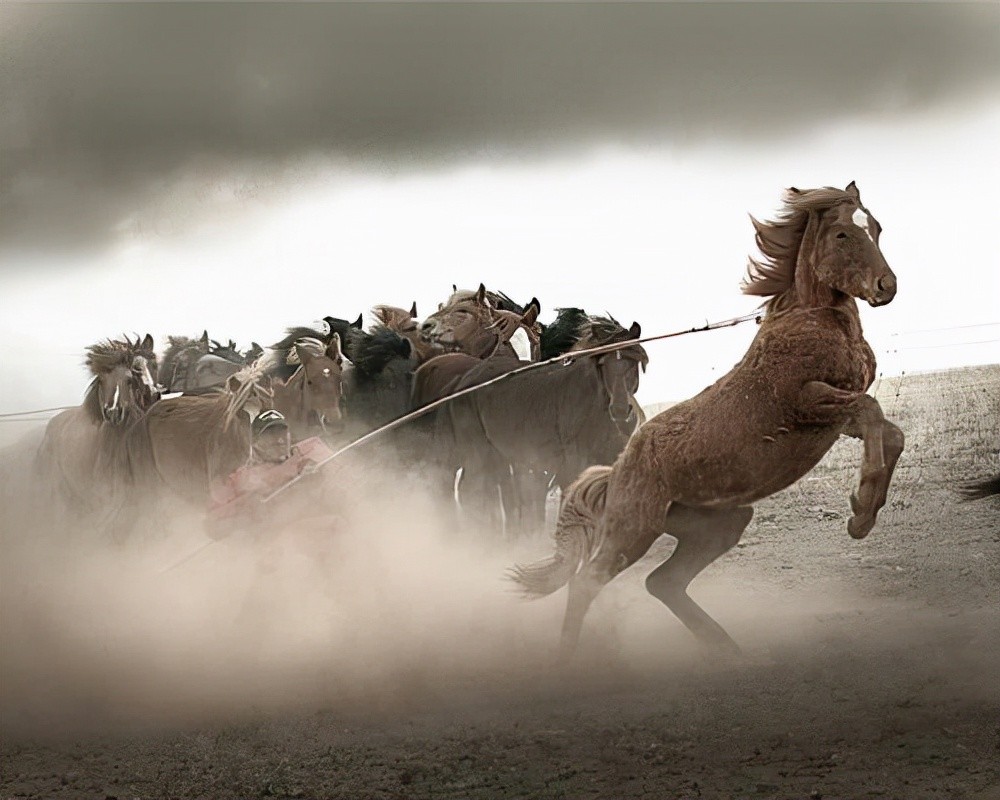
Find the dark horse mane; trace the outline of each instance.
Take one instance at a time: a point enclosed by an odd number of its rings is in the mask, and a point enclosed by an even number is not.
[[[797,260],[810,213],[824,211],[846,201],[857,202],[857,198],[845,190],[829,187],[803,191],[792,187],[783,194],[783,207],[774,220],[760,221],[751,216],[751,221],[756,231],[755,238],[761,257],[748,259],[747,274],[741,286],[742,293],[771,298],[764,305],[768,313],[778,313],[788,305],[788,292],[793,289]]]
[[[580,325],[577,344],[581,349],[625,342],[638,338],[639,334],[623,327],[616,319],[609,315],[603,316],[594,315],[589,317]],[[648,355],[641,345],[637,344],[633,347],[623,348],[620,353],[632,351],[644,370],[648,365]]]
[[[82,405],[88,418],[96,424],[102,423],[104,419],[98,394],[100,376],[122,366],[130,368],[135,358],[140,356],[146,359],[153,379],[157,377],[157,358],[153,349],[137,337],[134,342],[126,336],[123,340],[114,340],[108,339],[89,346],[86,350],[85,365],[93,377],[86,390]]]
[[[349,352],[348,357],[358,371],[368,378],[375,378],[394,359],[409,359],[411,355],[411,343],[403,336],[381,324],[376,324],[367,332],[353,327],[348,333],[349,348],[345,348],[345,353]]]
[[[286,328],[286,336],[271,346],[270,349],[287,351],[291,349],[295,342],[301,339],[315,339],[328,344],[329,337],[311,328],[304,326]]]
[[[556,308],[557,314],[556,320],[549,325],[543,327],[541,335],[541,360],[546,360],[565,353],[579,340],[582,328],[587,322],[589,318],[584,310],[577,308]]]

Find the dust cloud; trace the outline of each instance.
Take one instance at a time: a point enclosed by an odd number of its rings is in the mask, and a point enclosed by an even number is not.
[[[733,671],[774,681],[770,669],[779,662],[795,664],[799,676],[903,658],[916,673],[941,665],[931,657],[912,658],[956,624],[937,612],[928,615],[904,600],[873,603],[832,582],[789,589],[746,560],[708,569],[693,594],[742,641],[748,655],[737,664],[706,659],[680,624],[641,588],[644,575],[671,547],[668,538],[657,544],[649,558],[606,588],[588,618],[578,659],[566,672],[552,666],[564,602],[563,593],[535,603],[524,603],[503,576],[507,566],[546,555],[551,545],[541,536],[518,543],[499,543],[464,526],[457,532],[415,476],[381,471],[359,462],[321,474],[321,491],[343,502],[343,514],[309,516],[309,496],[294,498],[299,515],[246,527],[208,547],[201,511],[159,498],[141,498],[141,521],[125,543],[109,541],[106,532],[61,509],[56,494],[32,464],[36,440],[30,438],[2,452],[3,497],[0,652],[0,703],[5,737],[38,739],[145,732],[242,721],[254,715],[331,709],[392,717],[419,708],[464,708],[610,692],[638,684],[675,692],[703,691],[696,682]],[[998,646],[995,638],[948,651],[949,669],[965,669],[967,696],[987,696],[988,663]],[[876,669],[866,679],[892,679]]]

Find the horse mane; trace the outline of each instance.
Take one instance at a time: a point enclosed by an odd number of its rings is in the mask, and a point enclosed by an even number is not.
[[[281,340],[270,346],[270,350],[290,350],[297,341],[304,339],[312,339],[325,343],[329,338],[317,330],[304,326],[286,328],[286,336]]]
[[[88,419],[95,424],[101,424],[104,420],[98,393],[99,383],[99,377],[94,377],[88,385],[83,400],[82,407]]]
[[[486,295],[488,299],[497,310],[513,312],[523,317],[527,307],[519,304],[512,300],[509,296],[502,292],[487,291]]]
[[[409,359],[412,351],[409,340],[382,324],[373,325],[369,332],[354,328],[348,334],[352,355],[350,359],[356,368],[367,377],[374,378],[392,361],[398,359]]]
[[[558,308],[556,320],[542,329],[541,336],[541,361],[563,354],[576,344],[579,339],[581,328],[588,319],[588,315],[584,310],[577,308]]]
[[[260,384],[266,378],[264,365],[259,361],[244,367],[229,378],[224,389],[220,393],[223,397],[228,396],[223,412],[223,430],[227,429],[237,415],[255,392],[262,391],[269,394],[269,390],[263,390]],[[238,381],[240,387],[232,392],[228,387],[234,381]]]
[[[578,329],[577,343],[570,349],[586,349],[611,344],[626,342],[635,338],[630,330],[625,328],[609,314],[608,316],[589,315],[581,324]],[[625,349],[637,351],[638,358],[644,369],[648,364],[648,356],[644,348],[640,345]]]
[[[137,338],[134,342],[126,336],[121,340],[105,339],[86,348],[85,364],[91,373],[95,377],[113,370],[121,366],[131,367],[133,361],[136,356],[141,356],[151,363],[154,369],[157,363],[155,352],[142,346],[141,340]]]
[[[777,312],[787,304],[787,298],[782,297],[794,287],[795,272],[799,251],[810,213],[824,211],[844,201],[856,201],[855,197],[846,191],[832,187],[823,188],[809,190],[787,189],[783,196],[783,207],[774,220],[759,221],[751,215],[751,221],[755,229],[755,240],[762,257],[748,259],[747,273],[741,285],[741,291],[746,294],[773,298],[764,304],[768,312]]]
[[[445,309],[455,305],[470,302],[475,302],[478,295],[478,289],[474,290],[467,290],[463,289],[454,291],[448,298],[444,304]],[[492,307],[494,298],[496,294],[488,291],[486,294],[486,302],[488,306]]]

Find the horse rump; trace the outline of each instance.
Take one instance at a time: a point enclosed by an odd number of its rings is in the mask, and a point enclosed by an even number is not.
[[[554,536],[557,551],[548,558],[526,565],[516,565],[508,571],[508,577],[518,585],[525,598],[534,599],[551,594],[568,583],[584,563],[590,560],[599,547],[598,528],[605,506],[608,485],[612,468],[608,466],[594,466],[588,468],[569,486],[563,499]]]

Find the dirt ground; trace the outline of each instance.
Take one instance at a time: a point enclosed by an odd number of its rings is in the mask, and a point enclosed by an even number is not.
[[[1000,798],[1000,498],[961,504],[952,491],[956,481],[1000,470],[1000,366],[889,379],[876,388],[886,414],[900,423],[908,438],[889,502],[870,538],[857,543],[846,535],[847,495],[857,471],[859,444],[844,441],[801,483],[762,503],[739,546],[702,574],[691,593],[744,646],[744,658],[728,662],[698,650],[687,631],[643,589],[642,579],[672,546],[668,539],[604,590],[586,621],[579,658],[565,671],[550,666],[565,594],[528,604],[510,596],[500,579],[504,564],[545,555],[550,545],[542,539],[501,548],[462,544],[460,557],[426,543],[389,553],[375,536],[350,541],[358,560],[343,559],[336,581],[364,572],[332,637],[295,626],[306,613],[278,618],[281,647],[267,652],[230,647],[225,634],[239,604],[210,604],[191,587],[211,584],[213,560],[192,567],[205,581],[185,588],[186,604],[159,589],[172,574],[80,584],[70,603],[82,610],[69,627],[58,624],[66,610],[19,601],[32,591],[4,572],[2,797],[129,798],[900,798]],[[105,624],[84,625],[113,606],[122,613]],[[301,582],[287,607],[294,608],[312,588]],[[215,616],[207,630],[192,621]]]

